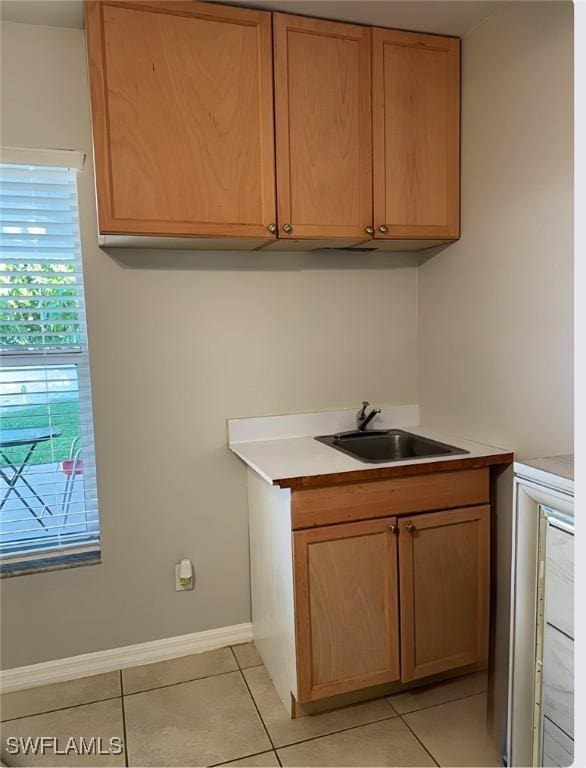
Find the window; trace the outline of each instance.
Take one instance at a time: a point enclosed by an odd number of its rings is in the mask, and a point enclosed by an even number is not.
[[[77,175],[82,159],[81,153],[60,151],[4,150],[1,155],[0,172],[0,555],[2,572],[10,574],[37,569],[41,560],[43,569],[92,560],[99,558],[99,540],[92,415],[77,197]]]

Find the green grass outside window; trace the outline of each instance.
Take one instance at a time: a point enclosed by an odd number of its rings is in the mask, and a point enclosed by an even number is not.
[[[61,435],[52,441],[41,442],[36,447],[31,457],[30,464],[47,464],[61,461],[69,457],[71,445],[74,439],[80,435],[80,429],[79,408],[76,399],[69,402],[59,403],[52,405],[24,406],[20,408],[8,408],[0,417],[0,432],[9,429],[43,428],[50,427],[60,430]],[[21,446],[1,449],[14,465],[19,466],[29,449],[30,445]],[[0,457],[0,465],[6,466],[6,462]]]

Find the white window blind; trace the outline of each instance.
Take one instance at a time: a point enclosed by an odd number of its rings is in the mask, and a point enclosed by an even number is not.
[[[0,163],[0,552],[4,569],[17,562],[96,552],[99,547],[99,535],[91,399],[77,197],[77,173],[74,168],[47,164],[44,156],[39,164],[25,164],[21,161]]]

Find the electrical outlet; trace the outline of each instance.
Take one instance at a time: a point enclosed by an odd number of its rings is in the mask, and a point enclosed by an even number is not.
[[[180,568],[181,564],[177,563],[175,566],[175,591],[185,591],[192,590],[194,586],[194,581],[193,570],[191,581],[187,584],[182,584],[180,577]]]

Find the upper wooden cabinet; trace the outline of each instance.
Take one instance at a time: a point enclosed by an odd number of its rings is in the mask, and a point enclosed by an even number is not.
[[[416,250],[459,237],[459,39],[397,31],[190,0],[85,0],[99,227],[106,244],[142,244],[141,237],[152,238],[148,244],[166,245],[165,238],[180,237],[187,247],[300,249],[365,245],[379,249]]]
[[[373,29],[373,117],[374,185],[374,213],[375,237],[382,239],[405,238],[457,238],[459,233],[459,137],[460,43],[459,39],[385,29]]]
[[[100,233],[240,238],[240,248],[255,247],[276,236],[268,228],[276,224],[275,205],[271,15],[267,12],[195,2],[132,0],[86,0],[86,18]]]
[[[279,238],[343,238],[363,240],[369,237],[367,230],[372,224],[371,29],[366,27],[276,13],[274,19],[275,105],[277,186]]]

